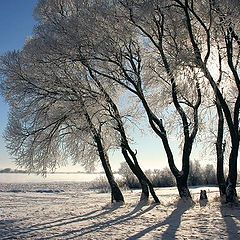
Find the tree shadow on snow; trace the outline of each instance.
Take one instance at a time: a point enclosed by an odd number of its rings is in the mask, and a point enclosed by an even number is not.
[[[3,240],[10,240],[14,239],[13,233],[22,231],[22,227],[21,226],[23,221],[27,220],[27,218],[24,218],[20,219],[8,219],[0,220],[0,239]]]
[[[175,239],[175,235],[179,227],[181,222],[181,218],[185,211],[186,211],[192,207],[193,203],[189,201],[185,201],[181,199],[179,200],[178,200],[176,208],[163,222],[160,222],[147,228],[136,234],[128,238],[128,240],[133,240],[138,239],[142,237],[148,233],[158,228],[163,227],[166,225],[168,225],[167,229],[166,229],[162,235],[161,235],[161,239]],[[160,236],[156,236],[159,237],[160,237]]]
[[[43,238],[41,238],[45,240],[47,239],[58,238],[62,238],[70,240],[71,239],[78,239],[89,233],[98,232],[110,226],[113,226],[117,224],[121,224],[122,223],[133,219],[140,216],[145,213],[153,209],[156,205],[156,204],[149,205],[146,209],[142,210],[144,209],[141,208],[149,204],[146,202],[140,202],[130,213],[122,215],[113,219],[102,222],[94,223],[93,225],[74,230],[66,231],[63,233],[58,234],[49,236],[50,237]]]
[[[20,227],[18,223],[19,221],[12,221],[8,223],[7,224],[5,220],[5,230],[4,230],[2,221],[0,221],[0,228],[1,226],[0,234],[1,240],[6,239],[13,239],[17,237],[21,239],[22,238],[27,239],[28,236],[29,238],[29,234],[33,234],[37,231],[38,232],[42,230],[46,231],[52,228],[58,227],[78,222],[85,221],[95,218],[100,217],[104,215],[114,211],[115,210],[120,206],[118,205],[113,205],[113,206],[106,209],[106,210],[102,211],[102,209],[98,210],[95,210],[82,215],[74,216],[66,218],[60,218],[56,220],[49,221],[47,222],[30,225],[26,228]]]
[[[240,239],[240,227],[238,224],[237,226],[236,219],[239,223],[240,219],[240,206],[230,206],[226,204],[223,204],[220,208],[222,216],[227,227],[228,239]]]

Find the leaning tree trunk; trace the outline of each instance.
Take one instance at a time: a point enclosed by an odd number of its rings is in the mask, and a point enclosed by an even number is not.
[[[166,131],[162,123],[162,120],[153,114],[149,107],[142,91],[142,88],[140,91],[140,98],[147,113],[149,120],[150,124],[152,128],[162,140],[168,159],[169,167],[176,179],[178,191],[181,198],[191,198],[191,196],[187,183],[189,171],[189,158],[191,153],[192,147],[193,142],[196,136],[198,129],[198,109],[201,103],[201,93],[198,81],[197,83],[196,81],[197,97],[196,103],[191,106],[194,113],[193,125],[193,129],[191,132],[189,127],[190,125],[187,114],[184,109],[181,105],[178,96],[178,91],[175,79],[173,73],[163,46],[164,42],[163,35],[164,37],[164,27],[162,21],[158,27],[159,33],[159,37],[157,47],[166,72],[168,76],[171,83],[171,91],[173,103],[181,119],[184,136],[184,144],[182,160],[182,171],[179,171],[175,165],[173,156],[167,137]]]
[[[148,118],[150,125],[156,134],[161,138],[167,157],[169,166],[171,171],[175,178],[177,183],[177,187],[179,192],[179,196],[182,198],[190,198],[191,200],[191,195],[188,187],[187,182],[189,170],[189,158],[183,157],[183,170],[180,172],[177,168],[175,164],[174,159],[167,137],[166,132],[162,124],[162,121],[157,118],[151,111],[145,99],[141,98],[143,104],[148,116]],[[188,153],[190,157],[190,154],[191,144]],[[186,143],[185,141],[185,145],[186,147]]]
[[[112,172],[108,157],[103,146],[101,137],[100,133],[98,133],[85,107],[85,105],[83,99],[80,99],[82,104],[82,109],[83,109],[86,120],[89,125],[91,131],[93,136],[93,138],[97,146],[97,148],[101,162],[103,167],[111,189],[112,203],[115,202],[124,202],[124,198],[114,178],[114,176]]]
[[[182,171],[178,172],[178,174],[174,177],[176,177],[177,187],[181,198],[190,198],[191,200],[191,195],[188,186],[188,177],[190,169],[190,157],[193,141],[192,139],[187,138],[187,141],[185,138],[185,141],[183,149],[182,164]]]
[[[111,108],[114,111],[110,111],[111,116],[112,115],[113,119],[115,119],[118,127],[115,129],[120,133],[121,137],[121,142],[122,153],[128,165],[132,171],[138,179],[142,189],[142,192],[140,200],[145,201],[149,199],[149,189],[156,203],[160,202],[157,196],[156,195],[152,185],[150,181],[143,172],[138,163],[136,156],[131,149],[128,143],[128,141],[125,132],[124,126],[117,106],[114,102],[111,97],[104,88],[93,73],[91,69],[87,65],[90,74],[92,78],[97,84],[99,88],[104,95]],[[130,156],[132,157],[133,161],[131,160]]]
[[[124,199],[122,194],[115,180],[110,166],[108,157],[104,150],[101,140],[99,136],[95,136],[95,141],[97,144],[99,154],[101,161],[103,167],[107,178],[110,185],[112,198],[112,203],[117,202],[124,202]]]
[[[129,146],[130,145],[127,145],[128,149],[128,151],[133,159],[137,173],[142,180],[143,178],[143,181],[147,183],[148,187],[153,198],[155,202],[156,203],[160,203],[160,202],[156,194],[151,181],[150,181],[146,175],[142,170],[138,163],[136,156],[136,155],[131,149]]]
[[[111,194],[112,198],[111,199],[112,203],[117,202],[124,202],[124,199],[122,194],[117,183],[116,182],[109,163],[108,160],[107,161],[105,156],[104,159],[101,157],[100,156],[102,164],[102,165],[106,174],[106,176],[108,180],[111,190]]]
[[[156,194],[151,181],[148,178],[139,166],[138,163],[136,167],[136,168],[138,172],[138,173],[141,177],[143,180],[144,181],[146,182],[150,192],[155,202],[156,203],[160,203],[160,202]]]
[[[168,162],[170,169],[174,176],[175,177],[180,198],[192,199],[188,186],[188,178],[190,166],[189,161],[191,151],[192,147],[192,140],[188,139],[188,141],[185,141],[183,150],[182,163],[182,171],[179,171],[176,166],[174,162],[173,156],[171,151],[169,147],[168,148],[168,143],[166,139],[164,138],[162,138],[166,153],[167,153],[168,158]]]
[[[128,165],[139,181],[141,186],[142,192],[140,200],[143,201],[147,201],[149,198],[149,190],[155,202],[156,203],[160,203],[160,202],[156,194],[152,184],[140,167],[137,161],[136,154],[135,155],[128,145],[126,148],[122,146],[122,152]],[[129,153],[132,158],[133,158],[134,162],[134,164],[132,161],[129,156]],[[128,150],[125,149],[127,148]]]
[[[140,199],[140,201],[148,201],[149,197],[149,191],[148,186],[145,180],[143,180],[136,168],[134,164],[131,160],[125,147],[122,144],[122,153],[129,167],[134,174],[137,178],[141,186],[142,191]]]

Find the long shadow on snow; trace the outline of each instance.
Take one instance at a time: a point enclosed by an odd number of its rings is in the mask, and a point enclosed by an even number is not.
[[[80,216],[74,216],[67,218],[62,218],[52,221],[45,222],[33,225],[31,225],[31,228],[36,228],[40,229],[44,227],[44,228],[47,227],[61,226],[62,225],[61,222],[64,222],[65,225],[65,221],[70,222],[71,224],[71,220],[79,219],[77,220],[80,221],[84,221],[89,219],[89,218],[101,216],[104,213],[99,213],[93,216],[91,216],[91,215],[100,211],[101,210],[95,210],[90,212],[89,212]],[[51,226],[48,226],[49,225]]]
[[[60,234],[54,235],[44,238],[42,238],[42,240],[46,240],[48,239],[64,237],[64,239],[69,239],[67,240],[74,239],[79,239],[79,237],[81,237],[89,233],[95,232],[99,232],[99,231],[108,227],[111,226],[125,222],[137,217],[138,217],[147,212],[153,209],[156,205],[157,204],[153,204],[147,207],[146,209],[142,210],[142,207],[146,205],[148,203],[144,202],[140,202],[130,213],[120,216],[112,220],[109,220],[102,223],[93,224],[92,226],[87,227],[79,229],[68,231],[65,232]]]
[[[162,222],[160,222],[147,228],[136,234],[128,238],[128,240],[132,240],[139,239],[139,238],[156,229],[163,226],[168,225],[168,227],[163,234],[162,233],[161,239],[175,239],[175,235],[179,227],[181,222],[181,218],[185,211],[186,211],[192,207],[192,202],[186,201],[180,199],[177,203],[176,209]],[[157,236],[155,237],[159,237],[161,236]]]
[[[22,230],[21,225],[21,223],[30,218],[23,218],[21,219],[8,219],[0,220],[0,238],[1,240],[14,239],[12,232],[13,233],[15,231],[17,232]]]
[[[28,235],[26,234],[32,233],[36,231],[51,229],[52,228],[61,226],[66,225],[77,222],[86,221],[90,219],[100,217],[104,215],[114,211],[115,210],[120,206],[118,205],[114,205],[103,212],[97,213],[99,214],[93,214],[102,210],[95,210],[80,216],[75,216],[65,219],[67,218],[62,218],[57,220],[45,222],[46,223],[41,223],[33,225],[30,225],[27,229],[23,229],[15,223],[11,228],[9,232],[9,230],[1,231],[4,232],[4,236],[0,235],[1,237],[5,237],[4,239],[12,239],[15,237],[22,237],[26,238]]]
[[[228,238],[228,239],[232,240],[233,239],[240,239],[240,226],[235,223],[237,222],[233,219],[235,219],[239,221],[240,219],[240,207],[238,206],[230,206],[226,204],[222,204],[220,208],[222,216],[225,222],[227,228]]]

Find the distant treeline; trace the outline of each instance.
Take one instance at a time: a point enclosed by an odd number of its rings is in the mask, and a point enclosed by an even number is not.
[[[27,171],[25,170],[14,169],[8,168],[4,168],[6,169],[2,169],[1,168],[0,173],[27,173]]]
[[[204,166],[200,165],[201,164],[197,161],[190,162],[190,171],[188,179],[188,186],[211,185],[217,185],[216,169],[213,164],[208,164]],[[152,183],[154,187],[171,187],[176,186],[176,182],[174,177],[172,173],[168,167],[161,169],[148,170],[144,172]],[[132,172],[128,166],[124,161],[120,166],[118,173],[122,177],[116,180],[121,188],[134,189],[140,189],[141,187],[139,182],[135,175]],[[103,176],[96,179],[95,181],[91,182],[90,189],[98,190],[100,192],[109,192],[110,188],[108,183],[106,177]]]
[[[217,185],[216,169],[213,164],[208,164],[204,166],[201,166],[198,161],[192,161],[194,162],[190,162],[190,170],[188,180],[188,186],[209,185]],[[176,186],[176,182],[174,177],[172,173],[168,167],[162,169],[147,170],[145,173],[148,177],[149,179],[152,183],[154,187],[169,187]],[[139,182],[127,165],[126,163],[122,163],[120,169],[119,168],[119,173],[122,177],[120,185],[124,185],[128,187],[129,188],[140,188],[140,186]]]
[[[48,172],[45,174],[104,174],[104,172],[88,172],[79,171],[75,172]],[[0,173],[30,173],[26,170],[14,169],[8,168],[4,168],[6,169],[0,169]],[[30,172],[33,173],[37,174],[37,172]],[[119,172],[114,172],[114,174],[118,173]]]

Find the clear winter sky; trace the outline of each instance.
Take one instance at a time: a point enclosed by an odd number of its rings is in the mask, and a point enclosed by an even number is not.
[[[27,37],[31,35],[33,27],[35,23],[33,17],[32,18],[33,9],[37,2],[37,0],[0,0],[0,53],[1,55],[7,51],[16,49],[20,49],[23,45]],[[8,106],[0,96],[0,159],[0,168],[10,167],[14,167],[14,166],[8,155],[6,150],[4,141],[2,137],[7,122]]]
[[[0,0],[0,54],[16,49],[21,49],[23,46],[26,39],[31,36],[33,27],[36,23],[33,17],[33,10],[38,1],[36,0]],[[167,166],[166,157],[160,141],[149,129],[149,134],[143,136],[139,133],[136,132],[134,138],[137,142],[133,147],[137,149],[139,161],[144,169],[160,169]],[[7,167],[16,168],[11,157],[7,153],[5,146],[4,140],[2,136],[7,123],[8,106],[0,96],[0,169]],[[111,163],[114,170],[118,169],[123,159],[120,153],[115,152],[115,153],[110,154]],[[69,167],[63,168],[60,171],[77,171],[82,170],[77,166],[71,166],[71,163]],[[176,142],[173,142],[176,156],[178,152]],[[198,158],[195,152],[192,158]],[[180,163],[180,159],[177,162],[178,165]]]

